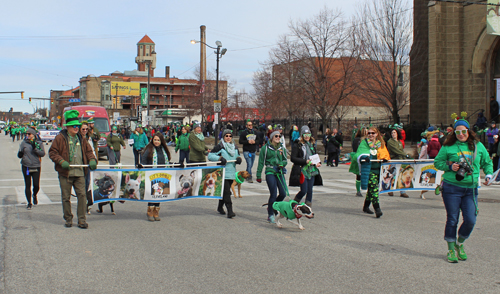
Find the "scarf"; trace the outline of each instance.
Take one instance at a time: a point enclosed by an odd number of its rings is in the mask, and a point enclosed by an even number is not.
[[[153,165],[156,167],[158,164],[158,155],[156,149],[156,147],[154,147],[153,150]],[[163,153],[163,155],[165,160],[165,164],[167,164],[169,159],[164,149],[160,147]]]
[[[381,146],[381,142],[378,140],[374,141],[376,142],[372,142],[368,140],[367,139],[370,149],[373,149],[378,150]]]
[[[198,133],[195,132],[195,136],[202,141],[204,141],[205,138],[202,132]]]
[[[236,151],[235,146],[233,143],[227,143],[224,141],[222,141],[222,145],[223,143],[224,148],[228,154],[232,157],[234,156]]]

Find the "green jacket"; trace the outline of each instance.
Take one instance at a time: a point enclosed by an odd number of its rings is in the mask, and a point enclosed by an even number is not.
[[[472,165],[473,169],[472,175],[465,175],[465,178],[461,181],[456,181],[456,172],[451,170],[451,164],[455,162],[464,161],[464,158],[460,151],[460,149],[470,163],[474,155],[474,151],[469,150],[467,143],[457,141],[453,146],[443,146],[434,160],[434,164],[437,169],[444,171],[443,180],[450,184],[464,188],[477,187],[480,174],[480,169],[482,169],[486,175],[493,175],[493,165],[487,150],[481,142],[477,142],[476,145],[477,150],[475,159]]]
[[[148,139],[145,133],[140,133],[136,134],[135,131],[129,138],[134,140],[133,148],[136,150],[141,150],[146,147],[146,146],[148,143]]]
[[[117,136],[113,136],[113,135],[111,132],[106,139],[108,147],[110,147],[112,146],[114,151],[117,152],[121,151],[120,150],[120,145],[125,146],[125,143],[121,135],[119,133]]]
[[[403,146],[401,142],[393,139],[394,138],[392,138],[387,141],[387,148],[389,152],[391,159],[399,160],[404,159],[406,158],[406,154],[404,151],[404,150]]]
[[[201,162],[207,161],[206,160],[206,156],[208,153],[208,149],[205,145],[205,142],[196,137],[195,133],[194,132],[189,134],[189,144],[191,148],[190,153],[190,161]]]
[[[294,200],[289,200],[291,201],[277,201],[273,203],[272,208],[277,211],[279,212],[288,219],[291,220],[296,219],[296,217],[295,212],[294,212],[292,207],[294,203],[298,205],[298,202]]]
[[[189,138],[190,134],[188,133],[184,133],[186,134],[180,134],[182,135],[178,136],[176,144],[175,151],[176,153],[180,148],[180,150],[187,151],[189,150]]]
[[[262,171],[265,166],[265,174],[276,174],[274,167],[283,166],[284,168],[287,164],[287,151],[281,143],[278,148],[276,148],[268,142],[264,146],[261,150],[259,156],[259,161],[258,165],[256,178],[261,179]]]

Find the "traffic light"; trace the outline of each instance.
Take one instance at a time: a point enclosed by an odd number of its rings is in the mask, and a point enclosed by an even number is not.
[[[55,103],[54,102],[54,98],[52,96],[50,99],[51,104]]]
[[[29,103],[33,102],[32,101],[32,98],[30,96],[29,98]]]
[[[24,92],[21,92],[21,98],[24,99]]]

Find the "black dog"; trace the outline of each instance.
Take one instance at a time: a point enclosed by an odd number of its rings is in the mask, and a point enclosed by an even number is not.
[[[105,199],[109,199],[109,197],[115,189],[115,183],[114,181],[109,175],[105,174],[106,175],[102,178],[93,180],[98,187],[98,189],[94,190],[94,201]],[[103,206],[109,204],[111,209],[112,215],[115,215],[113,204],[112,202],[108,201],[106,202],[102,202],[98,203],[98,208],[97,212],[102,214],[103,210]]]

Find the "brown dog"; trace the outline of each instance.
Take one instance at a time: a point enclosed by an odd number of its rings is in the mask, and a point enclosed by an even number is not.
[[[242,198],[241,193],[241,184],[240,184],[235,180],[233,180],[233,184],[232,182],[231,187],[234,197],[237,198],[237,196],[235,190],[235,186],[239,187],[238,188],[238,197],[241,198]],[[241,171],[237,173],[237,175],[239,178],[239,179],[243,178],[244,179],[250,178],[252,176],[246,171]]]

